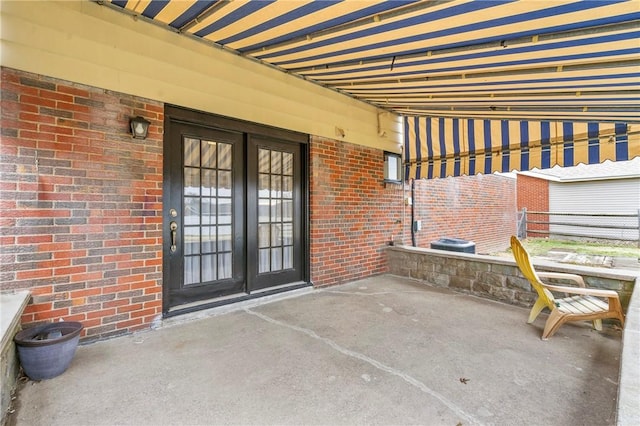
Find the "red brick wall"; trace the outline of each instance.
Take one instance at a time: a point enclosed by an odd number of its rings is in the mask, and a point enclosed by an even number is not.
[[[31,289],[33,297],[21,320],[26,324],[60,319],[83,322],[85,339],[116,335],[147,327],[161,312],[161,253],[162,140],[163,104],[10,69],[2,68],[1,132],[0,219],[2,228],[0,270],[0,290]],[[142,115],[153,123],[147,140],[133,140],[128,132],[128,117]]]
[[[477,175],[442,179],[422,180],[416,181],[416,192],[414,200],[416,220],[422,220],[422,230],[416,232],[416,242],[418,247],[429,248],[431,242],[442,237],[459,238],[476,242],[476,253],[488,254],[503,250],[509,246],[509,239],[516,231],[516,209],[515,196],[516,184],[513,178],[497,175]],[[406,206],[407,215],[410,219],[410,208]]]
[[[2,227],[0,262],[0,290],[31,289],[33,298],[22,319],[25,325],[57,319],[81,321],[85,326],[83,339],[104,338],[146,328],[161,315],[162,296],[162,137],[163,107],[161,103],[23,72],[2,68],[2,129],[0,191],[0,220]],[[314,136],[310,143],[311,281],[318,286],[342,283],[387,271],[385,246],[404,232],[404,244],[410,244],[410,208],[403,208],[409,185],[383,184],[383,151]],[[445,235],[475,240],[481,253],[507,240],[515,223],[513,180],[492,175],[416,182],[416,218],[423,220],[423,230],[418,232],[418,245],[428,247],[430,241]],[[150,135],[145,141],[131,139],[128,127],[129,116],[141,115],[152,122]]]
[[[517,176],[517,200],[518,212],[525,208],[529,211],[549,212],[549,183],[547,180],[519,174]],[[549,224],[533,224],[529,223],[527,226],[528,231],[534,230],[549,231]],[[549,215],[529,215],[527,220],[538,221],[549,221]],[[546,236],[548,233],[541,234],[528,232],[527,236],[536,237]]]
[[[387,271],[384,249],[393,236],[401,234],[402,185],[383,184],[383,151],[319,137],[312,137],[310,147],[311,171],[310,184],[311,238],[311,281],[317,286],[337,284]]]

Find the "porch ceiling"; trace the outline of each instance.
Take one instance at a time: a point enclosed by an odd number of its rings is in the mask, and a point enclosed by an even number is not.
[[[355,1],[139,0],[111,0],[104,3],[124,12],[143,17],[167,28],[224,48],[401,115],[542,120],[543,119],[640,122],[640,10],[636,1],[454,1],[378,0]]]

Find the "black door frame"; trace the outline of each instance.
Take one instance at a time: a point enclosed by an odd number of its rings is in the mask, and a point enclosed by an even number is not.
[[[295,289],[311,285],[310,278],[310,240],[309,187],[309,135],[297,132],[189,109],[172,105],[165,105],[164,117],[163,164],[163,194],[168,194],[172,191],[182,191],[176,187],[182,183],[176,180],[170,181],[167,177],[171,175],[169,155],[173,152],[171,140],[171,128],[173,123],[204,127],[217,130],[237,132],[244,134],[244,151],[246,153],[248,141],[251,136],[256,136],[299,144],[301,152],[301,161],[302,207],[301,218],[303,222],[302,243],[305,253],[303,257],[303,282],[272,289],[260,290],[255,292],[193,305],[188,305],[184,308],[175,307],[170,310],[169,289],[169,258],[170,254],[169,247],[170,235],[169,224],[172,219],[169,214],[170,207],[164,200],[162,209],[163,221],[163,229],[162,233],[163,243],[163,316],[168,317],[194,311],[237,302],[267,295]],[[245,245],[245,260],[248,255],[248,245]],[[247,188],[245,184],[243,195],[247,199]],[[245,264],[245,280],[247,275],[247,268]],[[243,173],[247,173],[246,166]]]

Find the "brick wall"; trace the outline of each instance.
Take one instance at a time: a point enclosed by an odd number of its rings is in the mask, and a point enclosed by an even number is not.
[[[387,271],[384,250],[388,242],[401,233],[402,197],[402,185],[383,184],[383,151],[319,137],[312,137],[310,147],[311,170],[310,183],[311,241],[311,281],[317,286],[337,284]]]
[[[81,321],[85,326],[84,339],[104,338],[146,328],[162,313],[162,204],[162,139],[163,107],[161,103],[9,69],[2,67],[2,130],[0,190],[1,223],[0,290],[31,289],[33,298],[22,319],[24,325],[59,319]],[[383,151],[319,137],[310,138],[311,281],[318,286],[337,284],[388,271],[384,248],[404,232],[404,244],[410,244],[410,208],[403,205],[409,186],[383,183]],[[513,180],[495,176],[478,176],[416,182],[416,218],[423,221],[423,230],[418,233],[418,244],[427,248],[430,241],[445,235],[475,240],[480,252],[501,243],[503,230],[514,226]],[[131,139],[127,120],[140,114],[152,122],[149,137],[143,141]]]
[[[311,264],[312,280],[316,286],[335,284],[386,271],[388,267],[384,258],[384,249],[390,240],[399,240],[406,245],[411,245],[411,207],[403,205],[405,198],[410,196],[410,185],[382,184],[383,151],[321,138],[313,137],[311,143]],[[420,180],[415,182],[415,208],[416,220],[422,220],[422,230],[416,233],[416,242],[418,247],[429,247],[431,241],[444,236],[461,238],[474,241],[478,253],[501,251],[509,246],[509,237],[516,231],[515,179],[497,175],[480,175],[444,179]]]
[[[147,327],[161,312],[161,253],[162,138],[163,104],[112,92],[9,69],[2,67],[2,105],[1,125],[2,131],[0,183],[0,218],[2,229],[0,268],[0,290],[31,289],[33,297],[21,321],[26,325],[56,319],[80,321],[85,325],[84,338],[108,337]],[[128,132],[128,117],[142,115],[153,123],[147,140],[133,140]]]
[[[509,239],[516,231],[517,224],[515,194],[516,186],[515,179],[499,175],[477,175],[451,178],[416,181],[414,204],[416,220],[422,220],[422,230],[416,232],[416,242],[418,247],[430,248],[430,242],[442,237],[459,238],[476,242],[476,253],[491,253],[503,250],[509,246]],[[406,215],[410,218],[410,207],[406,207]],[[407,241],[411,241],[409,236]]]
[[[520,212],[524,207],[529,211],[549,212],[549,182],[546,180],[521,174],[517,174],[517,207]],[[543,234],[533,233],[528,232],[527,236],[534,237],[546,236],[549,229],[549,224],[531,224],[530,222],[527,226],[528,231],[534,230],[547,231]],[[527,218],[534,221],[549,221],[549,215],[532,215]]]

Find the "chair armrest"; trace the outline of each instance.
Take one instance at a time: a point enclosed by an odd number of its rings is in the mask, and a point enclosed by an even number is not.
[[[612,298],[619,299],[618,295],[615,291],[611,290],[596,289],[590,288],[571,287],[567,286],[561,286],[551,285],[543,283],[544,287],[551,291],[564,292],[572,294],[590,295],[597,297]]]
[[[584,288],[586,287],[583,277],[579,275],[567,273],[549,272],[537,272],[537,275],[541,278],[562,279],[574,281],[576,283],[581,287]]]

